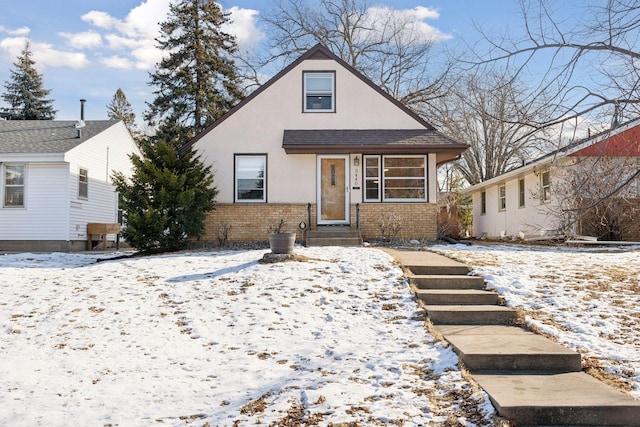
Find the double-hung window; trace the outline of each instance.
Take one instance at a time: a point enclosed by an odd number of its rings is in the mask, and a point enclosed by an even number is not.
[[[364,155],[364,179],[365,183],[364,202],[400,202],[427,201],[427,177],[426,156],[422,155],[402,155]]]
[[[335,72],[304,72],[304,105],[303,112],[335,112]]]
[[[499,202],[498,210],[501,211],[505,211],[506,209],[506,186],[507,185],[503,184],[498,186],[498,204]]]
[[[25,165],[5,165],[4,168],[3,186],[4,190],[3,205],[5,207],[24,207],[25,183],[25,173],[26,169]]]
[[[88,170],[80,167],[78,177],[78,198],[83,199],[88,199]]]
[[[238,155],[235,156],[235,202],[266,202],[266,178],[267,156],[263,154],[255,155]]]
[[[480,194],[481,200],[480,205],[481,203],[481,214],[484,215],[485,215],[487,211],[486,208],[486,191],[482,191]]]
[[[525,179],[521,177],[518,181],[519,200],[518,204],[519,208],[524,208],[526,203],[525,183]]]
[[[550,202],[551,198],[551,188],[550,175],[550,171],[546,171],[542,172],[541,177],[541,193],[540,195],[542,203],[546,203]]]

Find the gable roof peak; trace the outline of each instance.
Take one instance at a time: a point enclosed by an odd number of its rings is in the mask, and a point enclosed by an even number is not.
[[[196,142],[261,93],[306,60],[316,60],[321,59],[328,60],[332,60],[336,62],[399,108],[421,125],[430,130],[436,130],[433,126],[415,112],[388,93],[355,68],[342,59],[321,43],[318,43],[305,52],[299,57],[233,107],[226,113],[197,135],[181,147],[178,151],[182,153],[186,151],[193,146]]]

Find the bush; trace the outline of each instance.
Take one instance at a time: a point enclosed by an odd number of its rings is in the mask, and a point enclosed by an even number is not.
[[[179,155],[171,144],[161,140],[147,141],[141,143],[144,158],[134,154],[130,156],[134,169],[133,175],[130,179],[119,173],[114,174],[113,179],[120,196],[120,203],[123,210],[124,227],[122,231],[123,238],[133,247],[143,252],[172,251],[183,249],[191,238],[200,238],[204,231],[204,222],[206,213],[214,209],[215,201],[218,191],[213,184],[213,176],[210,167],[205,167],[196,154],[191,150]]]

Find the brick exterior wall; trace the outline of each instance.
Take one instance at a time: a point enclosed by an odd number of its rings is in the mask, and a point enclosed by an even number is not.
[[[218,243],[218,234],[221,224],[231,225],[228,235],[228,242],[259,241],[267,241],[267,228],[284,218],[287,224],[286,231],[297,231],[297,241],[303,237],[297,227],[300,222],[307,222],[307,204],[246,204],[217,204],[215,210],[209,213],[205,222],[205,233],[200,240],[201,243]],[[364,239],[381,238],[382,234],[378,224],[381,219],[387,218],[392,214],[396,215],[401,224],[400,230],[397,237],[403,239],[411,238],[433,240],[437,239],[437,205],[420,203],[361,203],[360,208],[360,229]],[[316,204],[311,204],[311,230],[316,229]],[[356,205],[351,205],[351,225],[355,230],[356,222]]]

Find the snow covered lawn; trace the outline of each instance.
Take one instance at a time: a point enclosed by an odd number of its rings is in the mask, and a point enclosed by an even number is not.
[[[259,265],[264,250],[233,252],[189,253],[96,262],[96,254],[16,254],[0,256],[0,425],[23,426],[106,426],[193,425],[202,426],[297,425],[442,425],[449,416],[467,426],[489,424],[494,410],[460,375],[455,354],[426,332],[422,314],[399,267],[382,251],[365,248],[295,248],[308,261]],[[617,298],[626,306],[629,299]]]
[[[457,245],[430,247],[435,251],[462,261],[473,267],[473,273],[484,276],[488,281],[488,286],[496,289],[506,300],[507,305],[522,308],[526,313],[526,322],[571,348],[583,354],[583,365],[600,365],[625,383],[635,398],[640,398],[640,248],[619,249],[554,247],[507,245],[488,246],[482,245],[467,246]]]

